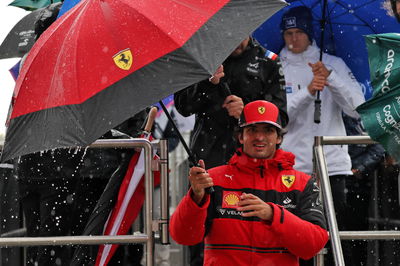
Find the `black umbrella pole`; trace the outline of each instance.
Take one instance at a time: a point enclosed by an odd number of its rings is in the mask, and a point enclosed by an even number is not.
[[[324,38],[326,19],[327,0],[323,0],[322,15],[320,22],[321,35],[320,54],[319,60],[322,62],[324,46]],[[321,106],[320,91],[317,91],[317,96],[315,102],[314,119],[314,123],[320,124],[321,110]]]
[[[318,98],[319,94],[319,90],[318,92],[317,99],[315,99],[315,103],[314,118],[314,123],[320,124],[318,123],[320,123],[321,111],[321,100],[319,96]]]
[[[173,119],[169,113],[167,109],[162,101],[159,101],[159,105],[160,104],[168,119],[171,123],[177,135],[185,150],[188,155],[188,159],[191,165],[195,166],[199,166],[199,165],[194,155],[191,151],[187,144],[182,135],[178,129]],[[212,193],[214,192],[214,188],[212,187],[210,187],[206,189],[207,194],[208,193]]]

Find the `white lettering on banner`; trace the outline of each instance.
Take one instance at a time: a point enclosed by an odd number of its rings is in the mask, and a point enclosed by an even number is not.
[[[386,105],[383,109],[383,110],[385,117],[384,121],[388,124],[393,128],[400,132],[400,123],[399,123],[396,121],[391,113],[391,107],[390,105]]]
[[[395,98],[398,104],[400,105],[400,96],[396,96]]]
[[[394,50],[390,49],[387,54],[387,60],[388,64],[386,65],[384,73],[385,73],[385,79],[382,84],[381,92],[384,93],[390,91],[389,77],[391,76],[391,70],[393,66],[394,62],[394,57],[395,53]]]
[[[381,116],[379,112],[377,112],[376,115],[377,120],[382,129],[386,132],[386,128],[384,124],[383,123],[382,118],[381,120]]]

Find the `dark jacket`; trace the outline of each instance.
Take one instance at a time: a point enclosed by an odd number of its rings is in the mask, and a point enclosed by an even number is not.
[[[207,195],[203,206],[199,206],[191,199],[191,189],[178,206],[171,218],[170,231],[172,236],[179,244],[192,245],[201,241],[205,235],[204,265],[298,265],[298,257],[309,259],[324,247],[328,239],[325,220],[321,203],[319,199],[319,189],[316,185],[316,180],[301,172],[293,169],[294,155],[279,149],[273,159],[259,159],[249,158],[246,154],[239,152],[233,156],[228,165],[213,168],[208,171],[213,180],[215,192]],[[257,196],[273,208],[273,221],[264,221],[257,217],[243,217],[236,207],[242,193],[251,193]],[[206,218],[209,222],[205,227]]]
[[[283,89],[284,79],[280,71],[280,63],[276,60],[272,60],[265,56],[266,50],[262,47],[253,39],[251,39],[248,48],[238,57],[230,57],[223,62],[225,76],[217,86],[206,80],[202,81],[183,90],[176,93],[174,98],[176,110],[184,116],[189,116],[196,113],[196,120],[190,143],[191,148],[195,155],[200,159],[204,159],[208,169],[226,163],[235,151],[235,140],[233,134],[233,129],[237,124],[238,121],[234,118],[229,116],[227,110],[221,107],[226,97],[231,94],[241,97],[245,104],[255,100],[266,100],[272,102],[277,105],[280,110],[281,117],[284,127],[288,120],[286,110],[286,93]],[[227,84],[228,90],[224,84]]]
[[[378,144],[369,144],[371,145],[363,144],[350,144],[348,150],[351,158],[352,164],[352,169],[358,169],[361,174],[371,174],[378,166],[383,159],[385,154],[385,151],[382,145]],[[346,130],[346,134],[349,136],[365,135],[365,131],[362,126],[360,120],[353,118],[343,114],[343,118]]]

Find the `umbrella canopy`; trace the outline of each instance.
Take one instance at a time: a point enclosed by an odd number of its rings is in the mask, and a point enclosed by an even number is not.
[[[38,18],[42,9],[40,9],[32,12],[23,17],[12,29],[8,34],[0,46],[0,59],[15,58],[21,57],[30,50],[33,45],[35,41],[35,37],[34,24]]]
[[[14,94],[16,99],[11,114],[3,152],[3,160],[32,152],[60,147],[85,146],[91,143],[107,131],[151,104],[179,90],[209,77],[242,40],[270,16],[286,4],[280,0],[197,0],[173,1],[141,0],[135,1],[113,0],[86,0],[79,3],[49,27],[31,49],[16,83]]]
[[[374,90],[373,97],[356,109],[360,113],[364,126],[371,138],[383,145],[388,153],[398,160],[400,160],[400,64],[400,34],[380,34],[376,35],[371,35],[366,37],[368,50],[371,75],[371,80]]]
[[[287,0],[290,4],[289,8],[295,6],[304,5],[310,8],[313,14],[314,36],[318,45],[323,48],[324,51],[342,58],[352,71],[356,78],[362,85],[366,99],[370,98],[372,93],[372,89],[369,83],[368,54],[365,46],[364,35],[381,33],[398,32],[399,25],[393,17],[388,16],[386,10],[382,8],[383,0],[327,0],[326,19],[323,46],[321,43],[321,25],[323,5],[324,0]],[[254,36],[268,49],[278,54],[284,45],[284,43],[279,27],[282,15],[286,8],[273,16],[254,32]]]
[[[3,42],[0,46],[0,59],[19,57],[23,57],[31,48],[35,42],[35,39],[42,33],[43,29],[49,26],[45,23],[51,24],[56,18],[61,7],[61,3],[55,3],[48,6],[41,8],[30,13],[20,20],[7,35]]]
[[[29,11],[39,9],[47,6],[53,3],[61,2],[61,0],[15,0],[8,5],[12,6],[19,7]]]

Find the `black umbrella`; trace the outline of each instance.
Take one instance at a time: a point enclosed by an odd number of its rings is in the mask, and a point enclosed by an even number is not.
[[[0,59],[15,58],[21,57],[29,51],[33,45],[35,41],[34,23],[38,18],[40,14],[41,8],[30,13],[22,18],[12,29],[8,34],[0,46]]]

